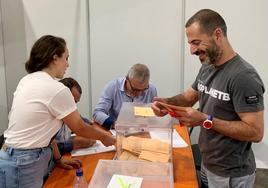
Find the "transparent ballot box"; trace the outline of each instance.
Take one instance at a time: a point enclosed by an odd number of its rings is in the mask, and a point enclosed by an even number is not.
[[[171,163],[151,163],[140,161],[130,161],[108,160],[100,160],[98,163],[93,176],[89,184],[89,188],[99,188],[122,187],[122,183],[127,187],[137,187],[146,188],[150,187],[155,188],[173,188],[174,186],[173,175],[172,171],[173,171]],[[132,179],[126,179],[130,177]],[[134,186],[130,186],[131,183]]]
[[[151,108],[151,104],[129,103],[123,103],[117,120],[115,126],[117,141],[117,150],[115,159],[119,160],[136,161],[157,162],[168,163],[172,163],[172,130],[173,132],[171,117],[169,116],[159,117],[155,116]]]

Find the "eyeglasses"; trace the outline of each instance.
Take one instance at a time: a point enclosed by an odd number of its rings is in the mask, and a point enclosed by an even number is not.
[[[128,81],[132,92],[138,92],[136,93],[141,92],[143,92],[149,88],[149,83],[148,86],[146,88],[142,89],[138,89],[134,87],[133,86],[128,76],[126,78],[127,82]]]

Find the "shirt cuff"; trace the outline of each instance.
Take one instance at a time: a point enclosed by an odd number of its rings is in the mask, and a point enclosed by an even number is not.
[[[102,126],[107,130],[110,130],[112,125],[113,125],[114,121],[111,117],[109,117],[103,122]]]

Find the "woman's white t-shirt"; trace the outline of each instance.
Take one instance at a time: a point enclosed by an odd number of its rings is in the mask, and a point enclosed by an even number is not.
[[[33,73],[27,75],[21,79],[14,93],[13,103],[9,115],[9,123],[8,128],[3,135],[6,137],[5,143],[15,148],[21,148],[26,149],[39,148],[48,146],[52,138],[59,130],[63,123],[61,119],[73,112],[77,109],[74,99],[69,89],[61,83],[54,79],[48,74],[45,72],[40,71]]]

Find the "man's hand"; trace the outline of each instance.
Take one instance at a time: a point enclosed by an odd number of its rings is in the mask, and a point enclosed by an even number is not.
[[[186,126],[192,127],[200,125],[207,119],[207,115],[191,107],[187,107],[173,106],[172,104],[172,109],[175,113],[175,118],[179,120],[180,124],[182,124]]]
[[[162,98],[158,97],[154,97],[154,102],[153,102],[151,107],[153,110],[155,114],[156,115],[161,117],[166,115],[168,114],[168,110],[167,110],[164,108],[161,107],[163,106],[159,103],[158,102],[166,103],[166,100]]]
[[[60,159],[62,160],[58,160],[56,163],[57,166],[64,169],[70,170],[75,168],[76,169],[80,168],[82,165],[81,161],[77,159],[65,160],[67,159]]]

